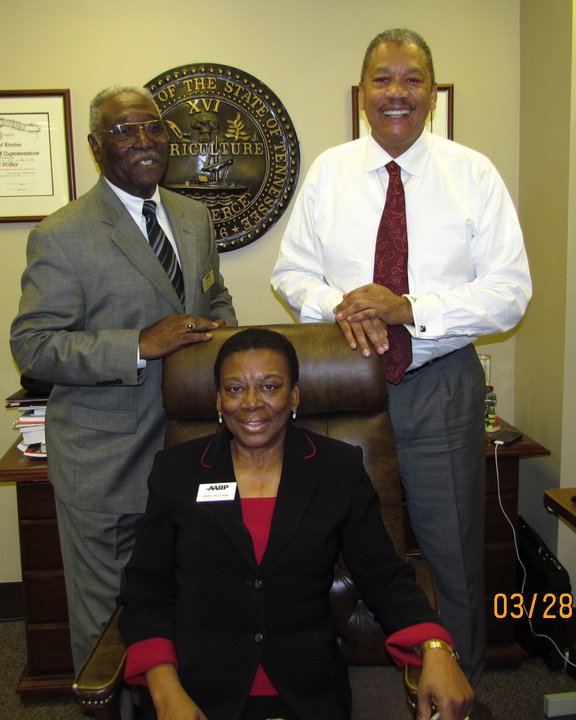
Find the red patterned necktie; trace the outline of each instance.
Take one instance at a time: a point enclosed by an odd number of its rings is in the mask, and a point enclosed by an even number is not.
[[[389,181],[384,209],[379,225],[376,244],[373,280],[399,295],[407,293],[409,289],[407,268],[408,252],[407,231],[404,188],[401,180],[400,167],[392,160],[385,167],[389,174]],[[385,355],[386,361],[386,377],[389,383],[398,384],[403,378],[406,370],[412,361],[411,335],[403,325],[390,325],[388,331],[389,349]]]

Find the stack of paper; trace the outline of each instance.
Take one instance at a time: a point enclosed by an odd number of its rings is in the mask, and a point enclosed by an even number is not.
[[[27,457],[46,458],[45,418],[47,398],[39,397],[32,395],[28,391],[21,390],[6,399],[6,407],[18,407],[21,412],[20,418],[12,424],[21,434],[21,439],[17,446],[20,451]]]

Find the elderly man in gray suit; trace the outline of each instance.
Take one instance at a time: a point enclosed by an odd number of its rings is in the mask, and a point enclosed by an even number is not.
[[[11,329],[11,351],[24,374],[54,384],[48,403],[46,426],[49,477],[55,491],[68,600],[74,664],[78,671],[114,606],[124,565],[132,550],[135,523],[144,510],[147,496],[147,479],[155,452],[162,446],[165,423],[161,392],[162,357],[184,346],[209,341],[219,325],[237,324],[232,301],[221,276],[210,216],[204,205],[158,187],[168,161],[168,134],[152,97],[144,88],[123,87],[104,90],[91,102],[89,143],[102,174],[97,184],[86,194],[44,220],[30,232],[19,313]]]

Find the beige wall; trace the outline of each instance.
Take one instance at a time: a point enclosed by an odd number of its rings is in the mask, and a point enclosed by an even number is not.
[[[523,0],[521,19],[520,209],[527,247],[530,254],[536,297],[517,336],[516,347],[516,417],[519,424],[551,451],[551,458],[531,461],[522,465],[520,511],[552,547],[556,548],[558,521],[542,511],[542,494],[547,487],[576,485],[576,446],[574,432],[576,425],[576,381],[573,370],[576,347],[576,316],[572,299],[576,290],[576,253],[574,243],[576,228],[575,182],[576,178],[576,65],[574,57],[573,3],[569,0],[557,0],[546,4],[547,12],[543,14],[540,0]],[[568,568],[572,577],[576,579],[576,555],[574,551],[574,535],[564,527],[561,532],[557,550],[560,559]],[[554,107],[553,119],[547,120],[543,107],[551,101]]]
[[[569,160],[567,227],[566,280],[566,304],[564,358],[564,397],[563,412],[560,485],[564,487],[576,487],[576,445],[574,441],[576,424],[576,380],[574,376],[574,359],[576,355],[576,307],[573,301],[576,291],[576,124],[576,52],[576,19],[572,8],[571,37],[572,56],[571,61],[571,108],[569,142],[570,155]],[[573,590],[576,582],[576,564],[575,537],[572,529],[560,523],[559,529],[558,554],[561,561],[568,569],[572,582]]]
[[[144,83],[166,70],[195,61],[216,61],[243,69],[271,87],[288,108],[301,142],[302,177],[313,158],[325,148],[351,138],[350,86],[356,84],[365,44],[380,30],[401,24],[419,30],[433,47],[438,81],[455,83],[455,139],[472,146],[493,158],[515,199],[518,191],[519,62],[519,0],[458,0],[407,0],[400,2],[389,0],[288,0],[282,4],[264,0],[222,0],[214,5],[165,0],[154,10],[140,0],[86,2],[81,0],[36,0],[33,4],[5,2],[2,12],[2,57],[0,83],[2,89],[71,88],[77,187],[81,194],[91,187],[97,175],[86,145],[88,103],[98,90],[115,83]],[[242,324],[289,321],[289,317],[272,295],[268,282],[287,216],[252,246],[222,255],[223,271],[234,298]],[[0,346],[0,392],[3,397],[15,390],[19,379],[8,349],[9,324],[17,309],[19,277],[23,269],[28,224],[0,225],[0,331],[5,340]],[[513,421],[514,336],[506,337],[482,349],[493,354],[493,378],[498,390],[501,414]],[[13,537],[14,552],[0,557],[0,582],[18,579],[17,537]],[[13,489],[0,488],[0,527],[15,513]],[[14,413],[6,411],[0,427],[0,450],[6,449],[16,437],[11,425]]]

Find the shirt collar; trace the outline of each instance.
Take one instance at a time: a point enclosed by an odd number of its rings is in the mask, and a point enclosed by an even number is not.
[[[115,185],[106,178],[105,179],[110,187],[129,211],[132,215],[141,216],[142,214],[143,204],[144,200],[141,198],[130,194]],[[161,200],[158,186],[157,185],[154,194],[150,199],[155,201],[158,206],[161,206]]]
[[[146,237],[147,237],[145,220],[142,218],[144,199],[132,195],[111,183],[105,176],[105,180],[113,191],[117,196]],[[164,210],[162,204],[158,186],[157,185],[155,191],[151,199],[155,201],[157,205],[157,215],[160,222],[166,224],[167,222]]]
[[[378,170],[383,167],[389,162],[393,160],[408,174],[418,176],[422,174],[430,149],[430,134],[426,129],[406,152],[396,158],[392,158],[376,141],[371,134],[367,137],[365,160],[365,169],[367,172]]]

